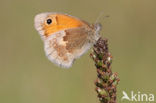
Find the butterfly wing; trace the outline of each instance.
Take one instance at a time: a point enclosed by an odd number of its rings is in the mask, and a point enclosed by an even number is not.
[[[89,49],[92,44],[92,43],[89,42],[88,37],[88,33],[85,29],[80,27],[81,28],[77,28],[69,29],[57,32],[53,34],[46,39],[44,43],[45,47],[45,51],[47,56],[49,59],[49,60],[58,65],[62,67],[68,68],[72,65],[74,60],[82,55]]]
[[[99,37],[100,26],[92,26],[85,22],[77,18],[66,14],[59,13],[46,12],[48,13],[42,13],[35,16],[35,27],[36,29],[39,33],[44,43],[44,46],[46,54],[50,61],[51,61],[60,66],[67,68],[69,68],[72,64],[74,60],[82,55],[89,49],[91,45],[95,43],[96,39],[97,41]],[[52,23],[50,24],[47,23],[47,20],[50,20],[48,19],[52,20]]]

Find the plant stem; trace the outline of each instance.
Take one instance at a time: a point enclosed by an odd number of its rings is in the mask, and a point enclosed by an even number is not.
[[[105,39],[100,38],[96,43],[93,48],[93,52],[90,55],[92,58],[94,60],[97,71],[97,78],[95,82],[96,88],[96,90],[98,94],[98,96],[100,103],[117,103],[116,88],[117,85],[119,81],[119,79],[117,75],[117,73],[113,73],[111,69],[112,57],[112,56],[109,51],[108,48],[108,41],[109,40]]]

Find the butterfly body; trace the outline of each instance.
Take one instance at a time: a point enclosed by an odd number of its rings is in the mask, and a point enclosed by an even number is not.
[[[35,27],[36,29],[39,33],[44,43],[44,48],[46,55],[50,61],[62,67],[67,68],[71,67],[75,59],[76,59],[82,55],[97,41],[99,37],[100,25],[89,25],[88,23],[81,20],[77,18],[66,14],[56,13],[40,13],[42,14],[38,14],[35,18]]]

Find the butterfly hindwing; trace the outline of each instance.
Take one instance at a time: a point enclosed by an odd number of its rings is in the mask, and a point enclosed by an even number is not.
[[[75,59],[79,57],[83,54],[90,48],[91,44],[90,42],[89,44],[87,37],[88,39],[88,33],[84,30],[86,29],[80,28],[72,28],[74,29],[69,29],[62,31],[57,32],[46,38],[44,43],[45,47],[45,50],[46,54],[49,59],[49,60],[62,67],[69,68],[72,64]]]

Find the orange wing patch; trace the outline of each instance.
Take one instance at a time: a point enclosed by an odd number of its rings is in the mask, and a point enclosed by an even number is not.
[[[51,14],[53,15],[49,15],[45,21],[45,23],[43,25],[43,30],[45,31],[44,35],[46,36],[50,36],[52,34],[61,30],[69,29],[70,27],[70,29],[73,28],[79,27],[83,25],[85,25],[85,23],[84,23],[78,19],[67,15],[59,14]],[[49,26],[46,22],[46,20],[50,18],[52,21],[52,22]]]

